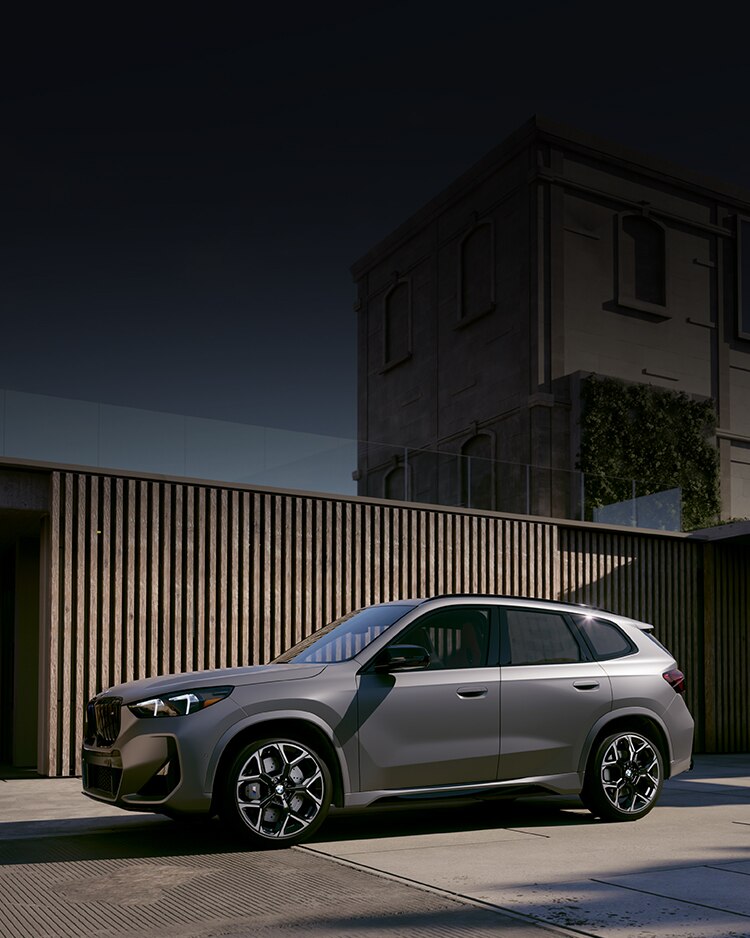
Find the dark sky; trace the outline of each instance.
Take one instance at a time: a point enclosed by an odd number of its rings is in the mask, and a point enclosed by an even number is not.
[[[0,142],[3,184],[0,199],[0,387],[346,436],[355,436],[356,318],[349,267],[353,261],[535,112],[750,188],[750,55],[741,4],[528,4],[365,2],[342,4],[280,4],[258,11],[255,4],[176,6],[157,16],[150,8],[121,4],[119,20],[103,5],[51,15],[42,9],[3,28]]]

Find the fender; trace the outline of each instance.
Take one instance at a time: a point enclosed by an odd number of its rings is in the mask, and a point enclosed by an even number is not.
[[[204,790],[209,796],[213,790],[216,771],[221,757],[226,748],[237,735],[257,725],[278,721],[294,720],[312,725],[324,734],[330,743],[337,757],[341,774],[343,794],[351,792],[352,788],[350,772],[339,742],[329,725],[315,714],[309,711],[289,710],[273,710],[251,715],[233,724],[219,739],[215,745],[207,766]]]
[[[673,757],[672,749],[669,735],[661,717],[652,710],[641,707],[628,707],[609,711],[599,718],[589,732],[582,748],[578,771],[583,779],[592,748],[595,739],[607,725],[628,717],[634,717],[645,718],[658,725],[668,749],[667,769]]]

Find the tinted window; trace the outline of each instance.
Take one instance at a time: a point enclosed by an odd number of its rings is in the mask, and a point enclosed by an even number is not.
[[[630,641],[617,626],[610,622],[587,616],[576,616],[576,620],[579,627],[583,632],[591,645],[596,657],[601,660],[621,657],[632,653],[636,650]]]
[[[455,607],[426,615],[395,640],[394,644],[412,644],[426,648],[430,655],[429,670],[481,667],[487,666],[490,631],[489,611],[484,609]]]
[[[292,648],[275,659],[274,663],[332,663],[348,660],[359,653],[386,629],[412,609],[412,605],[386,605],[369,607],[349,613],[305,639]]]
[[[563,616],[554,613],[532,610],[508,609],[506,613],[507,633],[507,648],[503,660],[512,665],[570,663],[582,660],[581,649]]]

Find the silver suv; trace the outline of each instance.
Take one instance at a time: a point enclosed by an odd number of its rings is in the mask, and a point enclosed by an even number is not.
[[[550,792],[579,795],[591,812],[604,820],[627,821],[643,817],[656,803],[664,780],[690,768],[694,724],[683,698],[685,678],[668,651],[651,635],[651,625],[591,608],[539,600],[474,595],[398,601],[370,606],[337,619],[267,665],[150,678],[110,688],[88,703],[83,754],[84,793],[127,809],[178,815],[215,812],[254,843],[292,845],[313,834],[332,805],[352,807],[405,798]]]

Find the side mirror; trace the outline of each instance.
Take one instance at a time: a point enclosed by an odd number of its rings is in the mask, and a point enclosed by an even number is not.
[[[374,665],[374,672],[379,673],[385,673],[420,670],[426,669],[430,662],[430,654],[424,647],[415,645],[393,645],[385,648],[378,656]]]

